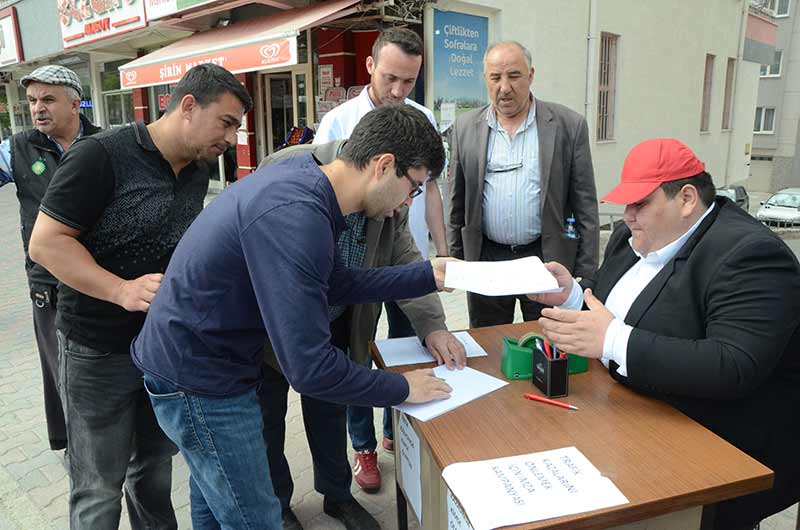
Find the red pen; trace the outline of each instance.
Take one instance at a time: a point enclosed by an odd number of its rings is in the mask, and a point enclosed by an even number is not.
[[[549,345],[546,341],[543,341],[544,349],[547,356],[547,357],[551,359],[551,360],[554,359],[552,352]]]
[[[579,410],[576,406],[551,399],[533,394],[529,393],[523,393],[524,397],[530,400],[538,401],[558,406],[572,410]]]

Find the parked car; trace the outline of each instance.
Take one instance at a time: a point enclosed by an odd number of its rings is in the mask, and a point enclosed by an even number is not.
[[[766,202],[762,202],[760,207],[756,215],[756,219],[770,226],[784,227],[795,226],[800,226],[800,188],[786,188],[779,191],[770,197]]]
[[[741,184],[721,187],[716,190],[717,195],[724,196],[728,198],[746,211],[749,211],[749,196],[745,188]]]

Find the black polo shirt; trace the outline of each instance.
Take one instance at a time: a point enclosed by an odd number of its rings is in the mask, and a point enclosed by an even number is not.
[[[126,280],[134,279],[149,273],[163,273],[179,239],[202,209],[210,172],[207,163],[195,162],[184,168],[176,178],[171,167],[155,146],[143,122],[133,124],[81,139],[67,152],[57,170],[39,208],[49,216],[81,232],[79,239],[101,267]],[[77,342],[99,350],[127,354],[131,340],[141,329],[145,316],[144,312],[129,312],[117,305],[88,296],[61,283],[56,324],[61,332]]]

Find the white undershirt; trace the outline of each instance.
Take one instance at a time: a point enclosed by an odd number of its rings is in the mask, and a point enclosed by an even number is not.
[[[640,259],[624,274],[611,290],[604,305],[615,317],[606,330],[601,360],[607,368],[611,359],[619,365],[616,373],[627,377],[627,349],[629,338],[634,328],[623,322],[634,302],[645,288],[663,268],[679,251],[714,207],[713,202],[703,215],[681,236],[661,249],[642,255],[632,247],[632,237],[628,239],[628,243]],[[569,297],[566,302],[559,307],[565,309],[580,310],[584,302],[583,292],[578,282],[573,279],[573,286]]]

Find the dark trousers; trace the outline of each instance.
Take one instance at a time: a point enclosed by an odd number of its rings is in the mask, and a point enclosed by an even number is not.
[[[524,295],[491,297],[467,292],[467,303],[471,328],[513,323],[516,302],[519,301],[523,319],[529,321],[538,319],[544,306],[530,300]],[[506,261],[531,256],[542,258],[541,239],[520,248],[513,248],[507,245],[500,245],[484,237],[482,247],[480,261]]]
[[[306,435],[312,458],[315,490],[335,501],[347,500],[352,497],[350,490],[352,474],[347,455],[346,406],[319,400],[301,394],[301,404]],[[264,427],[263,431],[273,489],[284,510],[289,507],[294,487],[288,462],[285,453],[287,399],[289,384],[284,375],[266,362],[263,367],[264,377],[259,393]],[[331,324],[331,342],[346,353],[348,349],[351,310],[349,309]]]
[[[177,530],[177,524],[171,500],[172,457],[177,453],[177,448],[160,429],[144,386],[142,373],[133,363],[129,352],[103,352],[65,338],[59,331],[60,385],[65,410],[69,444],[70,530],[116,530],[119,525],[123,492],[133,530]]]
[[[776,471],[773,489],[732,499],[704,508],[703,513],[702,530],[751,530],[762,520],[772,515],[788,508],[800,500],[800,469],[792,471]]]
[[[352,445],[355,451],[375,451],[377,447],[377,442],[374,425],[374,412],[372,407],[349,406],[347,412],[347,421]],[[416,336],[416,332],[408,318],[396,302],[386,302],[384,305],[386,312],[388,328],[388,338],[400,338]],[[385,407],[383,411],[383,437],[393,440],[392,407]],[[371,366],[372,361],[368,358],[367,367]]]
[[[334,500],[346,500],[351,498],[350,490],[352,474],[347,455],[346,406],[318,400],[309,396],[301,395],[301,403],[304,426],[313,464],[314,487],[317,492]],[[274,490],[284,510],[290,505],[294,487],[290,469],[285,453],[285,446],[287,399],[289,385],[283,374],[266,364],[264,370],[264,380],[260,392],[264,431],[270,474]]]
[[[58,342],[56,334],[55,321],[56,312],[55,305],[55,288],[47,288],[52,292],[49,303],[40,299],[34,299],[33,304],[33,323],[41,364],[45,415],[49,442],[51,450],[58,450],[67,448],[67,435],[64,416],[64,411],[58,389]]]

